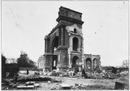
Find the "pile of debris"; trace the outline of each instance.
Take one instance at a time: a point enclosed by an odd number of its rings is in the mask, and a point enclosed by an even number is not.
[[[121,76],[125,76],[129,74],[129,71],[124,71],[120,72],[120,74]]]
[[[2,79],[2,90],[6,90],[11,89],[17,88],[15,87],[19,84],[17,83],[12,79]]]
[[[82,72],[75,72],[72,70],[60,71],[54,70],[50,72],[49,71],[45,72],[43,72],[43,75],[48,76],[54,76],[67,77],[81,77],[82,76]]]
[[[74,86],[67,84],[60,84],[60,90],[86,90],[99,89],[101,89],[105,86],[98,85],[100,86],[91,85],[93,86],[89,85],[86,85],[74,83],[76,84]],[[99,87],[100,87],[101,88],[99,88]],[[112,90],[112,89],[111,88],[111,90]]]
[[[2,88],[3,90],[10,89],[37,89],[35,88],[40,87],[40,84],[38,84],[40,82],[42,81],[47,82],[51,84],[52,83],[59,83],[57,84],[61,83],[60,79],[59,81],[55,79],[53,79],[49,77],[42,77],[34,75],[30,75],[26,77],[25,76],[23,77],[18,77],[17,81],[13,79],[9,80],[10,79],[4,80],[2,82]],[[36,82],[37,82],[39,82],[37,83]]]
[[[84,78],[97,79],[115,79],[117,75],[118,74],[110,73],[112,72],[107,73],[101,72],[102,73],[94,72],[86,72],[84,76]]]
[[[60,71],[54,70],[50,72],[48,71],[49,72],[45,72],[42,74],[49,76],[54,76],[67,77],[82,77],[90,79],[114,79],[120,74],[116,74],[111,72],[101,72],[103,71],[99,72],[96,71],[92,72],[87,72],[83,71],[85,72],[78,71],[80,72],[76,72],[72,70]]]

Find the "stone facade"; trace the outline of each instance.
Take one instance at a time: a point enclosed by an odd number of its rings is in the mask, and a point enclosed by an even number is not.
[[[84,64],[83,62],[84,66],[83,64],[85,71],[86,71],[89,72],[87,71],[93,72],[97,70],[97,69],[101,70],[101,66],[100,55],[84,54],[84,59],[83,60]]]
[[[72,69],[81,68],[83,65],[86,69],[86,66],[84,66],[84,62],[85,62],[83,59],[84,54],[83,51],[83,41],[82,26],[84,22],[82,20],[82,13],[63,7],[60,7],[59,10],[58,14],[59,14],[58,18],[56,20],[58,23],[52,30],[49,34],[45,36],[45,52],[44,56],[45,60],[44,64],[45,70],[51,70],[55,69],[60,70]],[[97,58],[98,60],[98,55]]]
[[[127,68],[129,68],[129,60],[124,60],[122,63],[122,67]]]
[[[37,67],[40,69],[44,69],[45,68],[44,64],[45,60],[44,62],[44,56],[42,55],[38,58]]]

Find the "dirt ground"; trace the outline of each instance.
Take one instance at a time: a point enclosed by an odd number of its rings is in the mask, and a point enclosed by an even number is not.
[[[128,75],[123,75],[115,79],[87,79],[80,77],[67,77],[51,76],[46,76],[40,75],[40,77],[48,77],[52,79],[56,79],[54,80],[58,82],[44,81],[35,81],[35,82],[40,84],[40,87],[34,88],[34,90],[63,90],[65,89],[61,88],[61,84],[67,84],[71,86],[71,89],[69,90],[114,90],[115,84],[115,82],[121,82],[125,84],[125,89],[128,90],[129,90],[129,75],[127,74]],[[30,75],[26,75],[24,74],[20,76],[25,77],[29,76]],[[26,84],[24,83],[23,83],[21,84]],[[16,89],[15,87],[14,89]]]
[[[61,81],[63,83],[51,83],[45,82],[41,82],[41,87],[37,88],[39,90],[59,90],[60,88],[60,84],[66,84],[71,85],[73,90],[77,89],[78,90],[113,90],[115,86],[115,82],[120,80],[116,79],[112,80],[114,79],[91,79],[77,78],[62,77],[55,77],[51,76],[51,78]],[[82,87],[78,88],[75,88],[75,84],[82,84]],[[125,87],[125,89],[128,89],[128,87]]]

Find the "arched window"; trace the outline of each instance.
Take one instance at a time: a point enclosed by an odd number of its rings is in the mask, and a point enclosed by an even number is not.
[[[97,65],[97,60],[96,57],[93,61],[93,65],[95,69]]]
[[[78,42],[79,44],[78,38],[74,37],[73,40],[73,49],[74,51],[78,51]]]
[[[59,45],[59,37],[57,35],[52,42],[53,42],[51,46],[52,46],[52,52],[56,51],[56,50]]]
[[[77,29],[75,27],[74,29],[74,33],[77,33]]]
[[[91,60],[92,59],[88,58],[86,60],[86,68],[90,70],[91,68]]]

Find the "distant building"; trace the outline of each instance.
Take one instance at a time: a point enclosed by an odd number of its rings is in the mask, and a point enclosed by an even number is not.
[[[45,56],[41,55],[38,60],[37,65],[37,66],[39,69],[43,69],[44,67],[44,61],[45,63],[44,58],[44,57]]]
[[[122,67],[127,68],[129,68],[129,61],[128,60],[124,60],[122,63]]]
[[[13,63],[17,63],[17,59],[11,58],[7,58],[6,61],[7,64]]]

